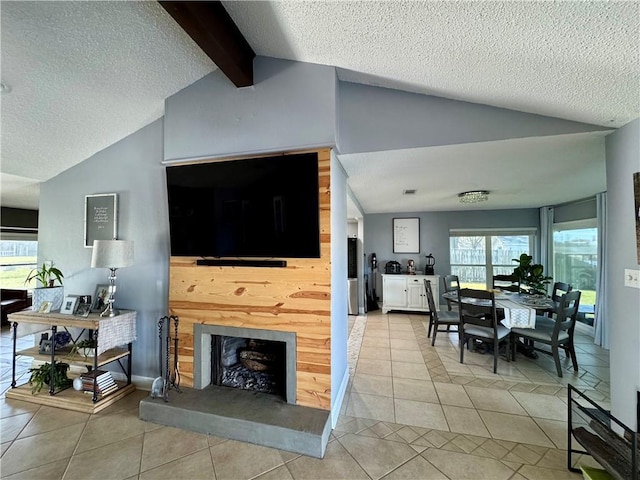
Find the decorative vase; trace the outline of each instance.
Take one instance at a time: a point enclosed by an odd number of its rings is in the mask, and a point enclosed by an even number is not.
[[[51,306],[50,311],[60,310],[64,297],[64,287],[60,286],[48,287],[46,288],[42,287],[33,289],[32,300],[32,311],[39,311],[44,302],[51,302]]]

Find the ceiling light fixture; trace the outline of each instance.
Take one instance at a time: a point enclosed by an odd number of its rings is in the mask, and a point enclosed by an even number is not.
[[[470,191],[459,193],[458,196],[461,203],[476,203],[483,202],[488,200],[488,196],[490,192],[486,190],[473,190],[475,191]]]

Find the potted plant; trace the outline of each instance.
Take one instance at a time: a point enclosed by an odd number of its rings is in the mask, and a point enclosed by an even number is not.
[[[62,305],[64,291],[62,284],[63,273],[59,269],[54,266],[53,262],[48,263],[44,262],[41,267],[32,269],[25,281],[25,285],[35,280],[42,286],[33,289],[32,300],[32,311],[39,311],[45,302],[50,302],[50,308],[47,310],[59,310]],[[59,284],[57,287],[55,284],[56,280]]]
[[[526,293],[544,295],[547,293],[547,286],[550,282],[552,277],[544,275],[544,269],[542,265],[533,263],[533,257],[525,253],[520,255],[519,259],[512,259],[518,264],[513,273],[519,278],[521,286],[526,288]]]
[[[29,369],[30,374],[29,383],[32,387],[32,394],[39,393],[44,386],[53,384],[54,389],[58,390],[69,387],[72,383],[72,380],[68,379],[66,375],[69,368],[69,364],[57,361],[55,361],[52,367],[52,363],[45,363],[39,367]]]
[[[72,351],[72,355],[79,353],[85,357],[93,357],[95,352],[95,347],[97,346],[97,342],[92,338],[87,338],[78,342],[73,346]]]

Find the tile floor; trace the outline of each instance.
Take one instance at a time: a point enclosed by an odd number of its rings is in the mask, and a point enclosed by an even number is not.
[[[552,359],[543,354],[535,361],[519,355],[516,362],[500,360],[498,374],[492,374],[492,355],[471,352],[465,355],[465,364],[458,363],[457,335],[438,334],[435,348],[426,334],[427,316],[398,313],[382,314],[379,310],[364,316],[349,317],[349,365],[351,378],[337,427],[333,430],[324,460],[158,425],[138,420],[138,402],[149,393],[140,390],[97,414],[89,415],[3,398],[10,382],[11,347],[8,330],[3,327],[0,348],[1,478],[6,479],[189,479],[508,479],[580,479],[581,475],[566,470],[566,384],[572,383],[608,408],[609,396],[609,353],[595,346],[589,336],[576,336],[580,373],[574,374],[568,360],[563,360],[565,376],[558,379]],[[20,382],[27,381],[30,358],[19,361]],[[575,455],[575,464],[596,465],[590,457]],[[33,344],[33,336],[19,341]]]

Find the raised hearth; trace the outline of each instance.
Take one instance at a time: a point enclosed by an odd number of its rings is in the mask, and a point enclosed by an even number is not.
[[[284,450],[323,459],[331,430],[330,411],[293,405],[274,395],[220,386],[211,385],[201,390],[182,388],[182,393],[171,390],[168,403],[161,398],[147,397],[140,402],[139,415],[142,420],[202,433]]]

